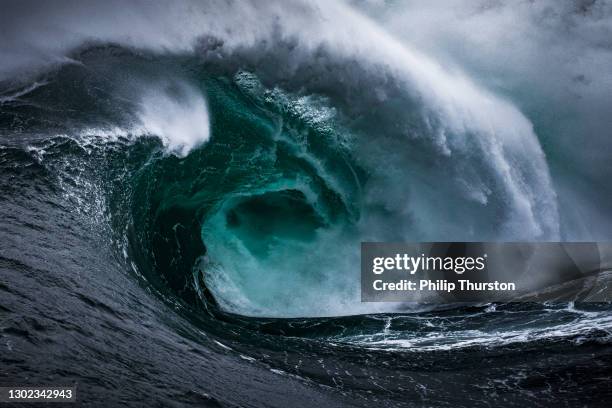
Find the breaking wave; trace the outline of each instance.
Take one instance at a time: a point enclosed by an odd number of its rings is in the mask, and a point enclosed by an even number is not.
[[[121,18],[114,24],[84,25],[85,7],[76,5],[75,20],[63,21],[61,12],[51,10],[45,18],[68,25],[82,36],[65,38],[59,32],[31,38],[37,52],[2,62],[0,164],[7,170],[2,187],[15,206],[32,206],[32,194],[51,195],[60,207],[79,213],[77,254],[90,242],[110,254],[108,260],[176,310],[226,349],[246,353],[244,343],[272,347],[270,338],[284,337],[293,368],[272,359],[271,368],[331,384],[334,376],[301,372],[298,361],[304,356],[338,348],[350,355],[357,350],[430,352],[513,346],[538,342],[609,343],[611,323],[607,306],[583,311],[580,305],[490,306],[429,312],[407,305],[360,303],[359,243],[363,241],[496,241],[572,239],[572,232],[559,208],[548,162],[529,118],[510,100],[485,88],[472,78],[395,39],[375,23],[342,3],[245,2],[238,7],[221,1],[205,9],[187,2],[164,14],[157,4],[147,3],[140,15],[157,19],[158,30],[143,30],[144,21]],[[39,188],[13,189],[15,178]],[[45,217],[52,220],[61,210],[47,207]],[[103,9],[101,22],[116,17]],[[37,68],[24,75],[22,64]],[[349,384],[351,374],[336,374]],[[244,359],[266,360],[261,353]],[[302,346],[295,338],[315,341]],[[49,198],[35,197],[41,207]]]

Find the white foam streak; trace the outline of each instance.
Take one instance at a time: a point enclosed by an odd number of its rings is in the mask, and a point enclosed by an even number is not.
[[[475,330],[444,330],[424,334],[417,332],[412,338],[403,338],[409,333],[384,331],[378,334],[355,336],[344,338],[334,338],[335,341],[353,344],[372,349],[397,350],[420,352],[431,351],[444,351],[474,347],[498,347],[521,343],[527,343],[546,340],[552,341],[570,339],[577,343],[585,340],[591,332],[608,332],[606,336],[600,337],[601,341],[608,343],[612,340],[612,318],[604,313],[586,313],[567,323],[554,324],[531,328],[517,328],[498,331]]]

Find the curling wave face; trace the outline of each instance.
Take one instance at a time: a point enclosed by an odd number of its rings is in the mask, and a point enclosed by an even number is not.
[[[268,26],[241,24],[241,34],[227,34],[236,17],[224,2],[211,10],[226,17],[198,15],[210,24],[179,33],[170,30],[167,36],[134,37],[128,26],[125,33],[96,32],[97,41],[114,41],[159,52],[159,46],[172,51],[149,62],[124,48],[92,47],[72,56],[81,63],[60,68],[45,88],[64,87],[61,82],[74,75],[83,79],[85,88],[72,90],[94,109],[87,118],[74,118],[69,134],[89,134],[99,145],[113,135],[159,137],[167,151],[182,159],[179,180],[168,180],[178,164],[172,157],[162,157],[145,167],[130,189],[134,216],[136,240],[149,269],[161,259],[167,260],[163,273],[184,275],[193,266],[197,290],[200,272],[205,286],[224,310],[245,315],[276,316],[305,316],[351,314],[376,311],[358,302],[357,251],[359,241],[559,239],[560,230],[558,210],[546,161],[530,122],[511,104],[478,87],[462,73],[447,71],[424,55],[399,43],[369,20],[341,4],[281,5],[273,2],[262,7],[242,8],[237,17],[257,16],[277,22]],[[202,223],[201,237],[190,236],[190,247],[206,247],[197,263],[170,260],[181,256],[159,246],[163,254],[156,253],[152,230],[173,221],[160,219],[159,209],[169,211],[176,206],[190,207],[189,224]],[[7,104],[31,91],[26,87],[4,97]],[[104,100],[90,100],[89,89],[102,89]],[[342,19],[342,28],[325,23],[330,18]],[[318,30],[301,30],[306,21]],[[295,7],[303,12],[297,25]],[[172,49],[178,40],[189,45]],[[165,271],[179,264],[183,271]],[[171,240],[163,232],[160,241]],[[183,225],[182,218],[171,226]]]

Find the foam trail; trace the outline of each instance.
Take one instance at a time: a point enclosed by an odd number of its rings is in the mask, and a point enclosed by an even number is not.
[[[22,89],[16,90],[10,90],[4,94],[0,94],[0,105],[7,103],[19,101],[19,98],[27,95],[31,92],[47,84],[45,81],[36,81],[33,83],[28,85]]]

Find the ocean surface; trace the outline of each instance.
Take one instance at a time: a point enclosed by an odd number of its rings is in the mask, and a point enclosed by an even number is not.
[[[543,143],[546,121],[535,122],[509,95],[502,97],[468,76],[445,68],[433,58],[398,41],[371,20],[346,6],[320,6],[320,13],[341,17],[345,30],[324,23],[309,25],[296,17],[318,12],[287,5],[285,24],[272,17],[279,12],[271,2],[262,9],[270,20],[261,30],[245,5],[229,22],[242,18],[251,31],[228,30],[215,19],[232,11],[219,6],[193,48],[186,50],[149,32],[155,43],[98,32],[72,45],[63,60],[44,61],[34,70],[0,72],[0,385],[75,385],[80,406],[336,407],[491,406],[608,406],[612,395],[612,306],[607,303],[514,303],[427,307],[411,304],[360,302],[359,243],[363,241],[537,241],[596,238],[576,229],[558,187],[565,173],[557,171],[569,156]],[[607,203],[589,218],[605,217]]]

